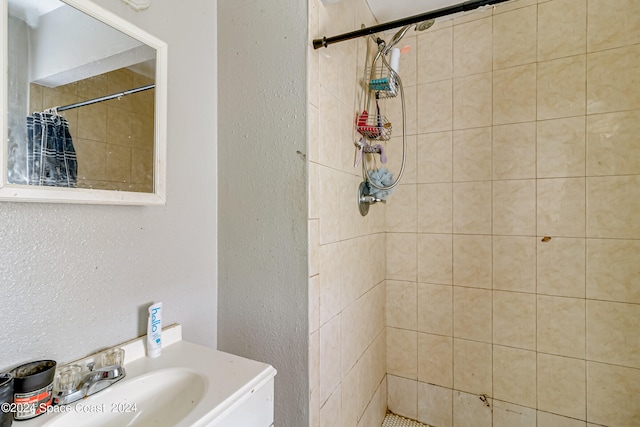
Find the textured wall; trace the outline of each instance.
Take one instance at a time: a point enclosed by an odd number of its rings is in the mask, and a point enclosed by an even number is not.
[[[284,0],[262,2],[254,0],[223,0],[218,2],[219,24],[219,142],[219,308],[219,349],[272,364],[279,371],[276,380],[276,425],[284,427],[298,427],[306,425],[308,417],[307,316],[307,268],[306,113],[306,64],[307,7],[303,2]]]
[[[168,173],[167,205],[162,207],[92,206],[67,204],[17,203],[0,202],[0,343],[0,370],[26,361],[48,357],[65,362],[102,348],[134,338],[146,332],[146,318],[139,314],[150,302],[163,301],[165,305],[165,323],[178,322],[183,323],[185,338],[215,348],[216,341],[216,143],[215,125],[216,117],[216,50],[215,46],[216,16],[215,4],[207,0],[193,0],[187,8],[169,0],[154,0],[147,11],[135,12],[121,2],[102,0],[95,2],[121,15],[169,44]]]

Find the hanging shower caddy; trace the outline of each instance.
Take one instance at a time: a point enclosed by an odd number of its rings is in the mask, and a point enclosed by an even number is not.
[[[367,215],[371,204],[379,202],[385,203],[387,197],[399,182],[404,171],[406,160],[406,117],[404,93],[402,83],[398,73],[393,69],[397,67],[396,57],[392,61],[394,68],[386,58],[394,44],[398,42],[395,37],[388,47],[383,39],[370,37],[376,42],[378,49],[374,58],[370,65],[365,66],[363,80],[363,104],[357,116],[355,129],[359,137],[355,143],[357,152],[356,159],[356,166],[361,162],[362,166],[363,180],[358,189],[357,199],[359,210],[362,216]],[[383,143],[389,141],[394,127],[381,112],[380,101],[389,98],[395,98],[399,93],[402,109],[402,120],[403,154],[401,167],[397,177],[393,179],[392,173],[384,168],[375,168],[377,161],[376,155],[380,156],[380,163],[386,163],[387,159]],[[373,156],[373,171],[368,154]],[[369,58],[369,43],[367,43],[367,58]],[[399,50],[397,59],[399,62]]]

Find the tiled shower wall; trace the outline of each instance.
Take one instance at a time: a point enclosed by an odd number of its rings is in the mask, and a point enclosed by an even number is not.
[[[389,409],[438,427],[485,427],[640,426],[640,139],[640,2],[633,0],[519,0],[454,19],[440,21],[425,33],[410,32],[402,43],[412,49],[403,55],[400,70],[407,94],[410,143],[408,173],[386,208],[387,252],[387,375]]]
[[[68,120],[75,150],[78,158],[78,187],[141,192],[153,192],[154,90],[152,89],[123,97],[61,112]],[[116,93],[151,84],[154,80],[124,68],[54,88],[49,88],[32,83],[30,87],[30,111],[38,111],[55,106],[67,105]]]
[[[365,2],[358,0],[345,0],[336,4],[325,4],[318,0],[310,0],[309,49],[309,161],[310,321],[309,361],[310,365],[310,427],[369,427],[381,425],[386,409],[385,274],[385,210],[377,205],[366,218],[361,218],[356,205],[356,190],[360,182],[359,169],[354,168],[353,121],[357,91],[355,82],[364,63],[364,41],[351,41],[333,45],[328,49],[312,50],[311,39],[323,35],[329,36],[349,31],[363,23],[371,25],[373,18]]]

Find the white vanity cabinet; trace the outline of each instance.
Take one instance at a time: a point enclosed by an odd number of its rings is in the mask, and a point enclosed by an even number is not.
[[[237,407],[230,409],[228,414],[222,416],[212,422],[208,427],[272,427],[274,420],[274,378],[272,377],[262,384],[255,387],[246,395],[242,396],[238,403]]]

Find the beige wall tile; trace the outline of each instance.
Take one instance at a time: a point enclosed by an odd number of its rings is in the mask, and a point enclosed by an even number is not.
[[[637,85],[630,83],[635,81],[640,60],[640,45],[618,48],[590,54],[587,59],[587,114],[593,114],[636,109],[640,109],[640,89]]]
[[[493,181],[493,233],[500,235],[528,235],[532,236],[536,234],[536,180],[504,180],[504,181]]]
[[[360,350],[360,346],[361,327],[359,321],[364,320],[360,309],[358,301],[357,301],[344,308],[340,315],[341,319],[341,379],[344,379],[356,363],[361,354]]]
[[[392,135],[401,138],[403,134],[402,99],[400,95],[394,98],[387,98],[378,102],[381,110],[381,114],[387,118],[392,125]],[[405,99],[405,114],[407,135],[415,135],[417,132],[417,97],[417,86],[406,86],[403,80],[403,88]],[[373,97],[371,110],[375,109],[375,99]],[[400,70],[401,77],[402,79],[402,70]],[[389,143],[386,147],[390,147]]]
[[[453,72],[455,77],[465,76],[473,74],[487,72],[492,70],[492,51],[493,47],[492,43],[492,21],[491,17],[483,17],[483,18],[453,26]]]
[[[400,182],[403,184],[413,184],[417,182],[417,167],[418,163],[417,144],[417,135],[406,135],[407,143],[405,168]],[[398,133],[385,146],[388,160],[386,166],[386,168],[393,172],[394,176],[397,177],[401,168],[403,153],[403,141],[402,134]]]
[[[536,118],[536,64],[530,64],[494,71],[493,88],[493,125],[534,121]]]
[[[406,330],[387,327],[387,372],[390,374],[411,379],[417,379],[417,332]]]
[[[585,359],[585,318],[586,308],[584,299],[543,296],[537,296],[537,349],[540,352]]]
[[[390,201],[386,207],[386,229],[390,232],[416,232],[417,228],[417,215],[418,211],[417,206],[418,202],[417,197],[417,186],[414,184],[400,184],[395,187],[395,190],[389,199]],[[350,192],[351,200],[353,197],[353,188],[349,188]],[[357,211],[351,205],[351,211]]]
[[[451,233],[453,230],[453,189],[451,183],[437,183],[433,184],[421,184],[417,186],[418,212],[418,231],[422,233]]]
[[[456,390],[463,391],[475,394],[484,394],[492,397],[492,345],[490,344],[459,339],[454,339],[454,387]]]
[[[418,283],[418,331],[425,332],[447,336],[453,336],[453,290],[452,286],[426,284],[422,283]]]
[[[585,178],[555,178],[538,180],[537,195],[537,228],[538,234],[546,236],[584,237],[585,233]]]
[[[452,182],[452,132],[441,132],[428,134],[418,135],[417,139],[418,149],[418,154],[417,179],[419,183]]]
[[[492,339],[492,293],[490,290],[473,288],[466,288],[454,286],[453,318],[454,334],[455,338],[463,338],[490,343]]]
[[[417,420],[421,422],[444,427],[452,427],[453,390],[420,382],[418,384],[418,415]]]
[[[537,382],[537,389],[538,409],[579,419],[586,419],[586,364],[585,360],[574,359],[538,353]]]
[[[107,144],[107,163],[106,172],[108,181],[124,183],[131,180],[131,148],[115,145]]]
[[[454,78],[453,83],[453,129],[465,129],[492,125],[492,72],[486,73]]]
[[[418,75],[417,79],[418,85],[441,80],[451,79],[453,75],[453,31],[452,27],[446,27],[441,29],[419,34],[417,37],[417,57]]]
[[[342,304],[341,289],[344,284],[343,279],[341,276],[342,270],[343,246],[340,242],[336,244],[324,245],[320,246],[320,262],[319,289],[320,306],[319,313],[321,326],[327,322],[342,310]]]
[[[418,234],[418,282],[431,283],[447,285],[451,285],[453,280],[453,263],[452,259],[453,249],[452,236],[449,234]]]
[[[309,427],[320,427],[320,412],[319,391],[315,390],[310,393],[309,414]]]
[[[543,242],[539,239],[537,245],[537,293],[541,294],[585,298],[585,239],[553,238],[549,241]]]
[[[387,410],[387,388],[386,381],[383,381],[377,389],[371,400],[371,404],[368,405],[365,410],[356,427],[376,426],[383,423]]]
[[[413,282],[387,281],[386,286],[386,324],[391,327],[415,330],[417,329],[417,284]]]
[[[538,4],[538,29],[537,42],[538,61],[541,61],[585,53],[586,49],[587,0],[556,0]]]
[[[319,92],[319,144],[318,149],[319,159],[319,163],[326,166],[330,166],[337,169],[341,169],[341,158],[340,151],[336,152],[336,149],[341,150],[341,147],[335,147],[335,141],[336,123],[340,123],[340,115],[341,105],[339,99],[325,86],[321,86]],[[325,56],[321,54],[321,59]]]
[[[414,419],[417,418],[418,385],[417,381],[404,378],[392,375],[387,375],[388,405],[389,410],[399,415]]]
[[[86,139],[78,138],[73,141],[78,163],[78,180],[106,180],[106,169],[107,147],[106,143]]]
[[[525,407],[497,400],[494,400],[493,419],[493,427],[536,427],[536,413],[535,409]]]
[[[339,425],[341,422],[342,392],[339,387],[329,398],[320,409],[320,427],[329,427]]]
[[[611,240],[589,239],[587,243],[587,271],[586,292],[587,298],[593,299],[633,303],[640,304],[640,288],[638,284],[638,265],[640,265],[640,240]]]
[[[495,345],[493,347],[493,389],[494,393],[493,398],[530,407],[536,407],[536,352]]]
[[[479,182],[461,182],[453,184],[453,232],[458,233],[491,234],[491,181],[481,181]]]
[[[95,141],[106,142],[107,140],[107,108],[103,105],[96,104],[84,107],[78,110],[78,137]]]
[[[533,122],[494,126],[492,152],[493,179],[497,180],[504,179],[523,179],[536,177],[536,123]]]
[[[309,279],[309,332],[313,332],[318,330],[320,326],[320,284],[319,275],[315,275]]]
[[[636,44],[640,42],[640,35],[636,30],[640,25],[640,5],[634,0],[619,0],[615,7],[611,7],[611,2],[606,0],[588,0],[588,51],[604,50],[627,45]]]
[[[452,89],[452,80],[445,80],[417,86],[417,133],[439,132],[452,130]]]
[[[475,287],[492,289],[492,241],[490,236],[458,235],[454,235],[453,240],[453,276],[454,284],[460,286]]]
[[[537,76],[537,114],[538,120],[553,119],[557,118],[584,115],[586,107],[585,101],[586,93],[586,55],[577,55],[538,63]]]
[[[310,162],[318,162],[320,154],[319,155],[320,137],[319,111],[317,103],[313,105],[309,105],[308,115],[309,119],[309,135],[308,154],[308,158]],[[312,69],[314,68],[310,67]],[[311,97],[311,91],[310,94]]]
[[[493,291],[493,343],[521,349],[536,350],[536,296],[533,294],[528,294],[513,292]],[[512,401],[518,403],[526,404],[525,402],[521,402]],[[495,361],[495,349],[494,351],[494,363]],[[493,396],[499,398],[497,394]]]
[[[630,111],[588,116],[587,121],[587,176],[607,175],[640,174],[640,142],[637,137],[640,130],[640,111]]]
[[[453,339],[450,337],[422,333],[418,333],[418,381],[424,382],[450,388],[453,388]]]
[[[320,244],[324,244],[338,241],[340,237],[340,192],[341,188],[340,183],[340,174],[333,169],[323,166],[318,166],[317,170],[319,182],[317,196],[319,204],[318,211],[320,222],[320,231],[319,236]]]
[[[320,382],[320,334],[318,330],[309,335],[309,389],[312,393],[318,389]]]
[[[605,302],[601,301],[587,300],[587,314],[586,318],[587,326],[587,359],[589,360],[626,366],[640,369],[640,334],[638,334],[638,326],[640,322],[640,305]]]
[[[586,427],[586,422],[562,416],[541,411],[537,411],[537,427]]]
[[[594,423],[606,425],[633,426],[640,418],[640,408],[638,404],[640,400],[640,370],[591,362],[587,362],[587,420]]]
[[[640,238],[640,224],[637,220],[637,216],[640,211],[640,176],[621,176],[617,177],[599,177],[587,178],[587,237],[614,238],[629,238],[636,239]]]
[[[310,219],[316,219],[320,217],[320,208],[319,197],[320,189],[319,191],[320,182],[319,178],[320,172],[320,167],[317,163],[309,162],[307,171],[308,175],[308,211],[309,209],[308,215]]]
[[[416,281],[417,277],[417,238],[415,234],[387,233],[387,279]]]
[[[457,391],[453,391],[453,425],[458,427],[463,426],[486,427],[491,427],[493,422],[492,417],[492,412],[491,408],[492,402],[492,398],[486,398],[486,403],[476,395]]]
[[[491,127],[476,128],[463,130],[458,130],[453,132],[453,182],[468,181],[479,181],[491,179],[492,131]]]
[[[537,178],[544,178],[585,176],[585,154],[586,150],[585,135],[585,117],[573,117],[561,119],[541,121],[537,122]]]
[[[402,40],[402,43],[395,47],[402,48],[409,47],[407,52],[404,48],[401,54],[398,72],[399,72],[404,87],[409,87],[417,85],[418,69],[418,40],[415,32],[409,31]],[[421,70],[421,74],[425,74]]]
[[[493,237],[493,288],[502,290],[534,293],[536,289],[536,238],[532,237],[500,236]]]
[[[521,8],[508,12],[494,15],[493,24],[493,68],[498,69],[536,62],[537,20],[537,8],[535,5],[529,7]]]
[[[320,328],[320,401],[322,407],[339,385],[342,379],[341,374],[341,322],[340,316],[336,316]]]
[[[318,275],[320,271],[319,262],[320,264],[319,253],[320,248],[319,239],[319,220],[309,220],[308,223],[309,252],[309,276],[313,276]]]
[[[341,412],[342,425],[356,426],[360,414],[358,408],[358,402],[360,397],[358,395],[358,369],[354,367],[345,377],[341,384],[342,395]]]

